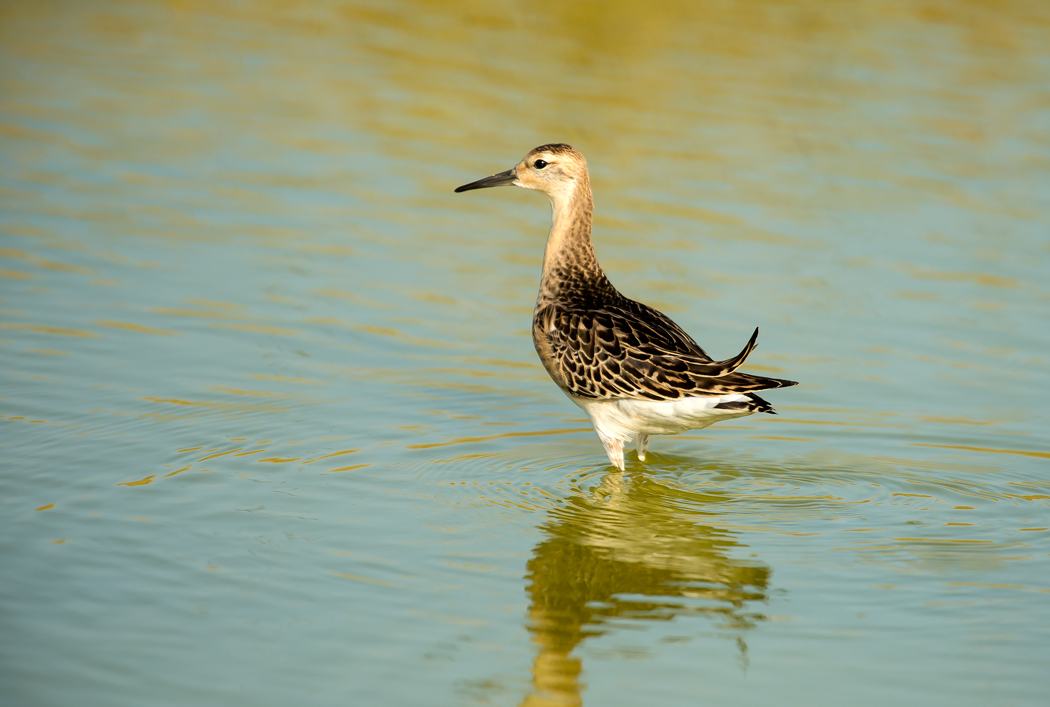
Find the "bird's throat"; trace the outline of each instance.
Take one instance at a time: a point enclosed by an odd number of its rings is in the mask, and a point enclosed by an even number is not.
[[[592,287],[599,282],[606,280],[595,254],[591,237],[593,201],[589,180],[585,178],[577,181],[572,190],[550,196],[553,209],[553,222],[546,244],[540,288],[537,303],[538,307],[566,296],[576,289]]]

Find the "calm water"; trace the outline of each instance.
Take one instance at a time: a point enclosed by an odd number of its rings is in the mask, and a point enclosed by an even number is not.
[[[1050,683],[1050,10],[1045,1],[671,2],[643,11],[638,3],[485,2],[453,3],[0,3],[0,690],[5,705],[814,705],[1042,705]],[[549,381],[534,355],[528,330],[550,210],[542,196],[511,189],[453,195],[452,187],[512,166],[533,145],[569,141],[589,156],[596,196],[597,254],[622,292],[666,310],[718,359],[736,353],[757,324],[763,333],[748,370],[802,381],[768,396],[781,412],[653,442],[651,462],[612,476],[589,424]]]

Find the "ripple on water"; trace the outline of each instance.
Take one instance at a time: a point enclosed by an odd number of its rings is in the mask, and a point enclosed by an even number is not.
[[[703,458],[651,451],[646,464],[630,463],[625,474],[610,474],[590,429],[558,428],[546,431],[457,438],[441,442],[406,445],[413,455],[404,468],[435,487],[432,497],[447,503],[527,511],[544,510],[553,522],[587,504],[592,528],[588,532],[589,543],[641,532],[641,525],[660,536],[658,517],[732,533],[769,532],[803,537],[826,536],[834,541],[829,550],[848,548],[866,561],[973,567],[1006,561],[1024,552],[1024,536],[1044,532],[1035,520],[1046,508],[1050,485],[1044,479],[1002,475],[972,457],[961,459],[878,457],[824,451],[764,458],[718,447],[706,449]],[[1031,506],[1032,528],[1004,527],[997,509],[1003,502]]]

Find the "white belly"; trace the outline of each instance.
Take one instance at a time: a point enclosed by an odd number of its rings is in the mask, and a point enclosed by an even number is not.
[[[693,429],[700,429],[722,420],[746,416],[754,411],[715,409],[716,405],[725,402],[750,400],[740,393],[716,397],[698,397],[669,401],[653,401],[629,399],[597,400],[569,396],[571,400],[587,413],[600,436],[630,442],[637,434],[654,435],[674,435]]]

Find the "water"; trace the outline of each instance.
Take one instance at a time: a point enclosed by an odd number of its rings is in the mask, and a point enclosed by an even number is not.
[[[689,3],[486,3],[8,3],[0,7],[0,374],[0,563],[0,690],[9,705],[461,705],[1042,704],[1050,684],[1050,359],[1050,13],[1043,2]],[[529,328],[549,210],[542,196],[510,189],[452,195],[455,186],[510,167],[533,145],[569,141],[589,156],[595,190],[597,255],[621,291],[665,310],[719,359],[736,353],[757,324],[763,333],[746,369],[802,382],[768,396],[781,412],[652,442],[650,462],[612,476],[588,423],[547,379],[531,347]]]

